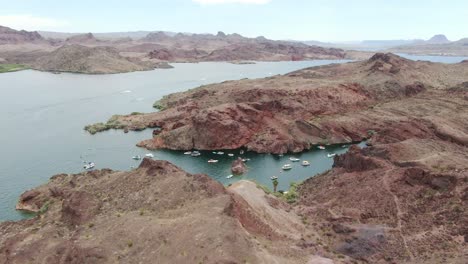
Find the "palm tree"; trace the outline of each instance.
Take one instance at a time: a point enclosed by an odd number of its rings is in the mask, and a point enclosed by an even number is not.
[[[273,179],[272,183],[273,181],[274,193],[276,193],[278,184],[279,184],[277,179]]]

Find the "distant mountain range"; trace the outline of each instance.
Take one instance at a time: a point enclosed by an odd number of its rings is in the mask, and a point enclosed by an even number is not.
[[[419,49],[423,46],[430,45],[435,45],[456,44],[461,42],[465,42],[464,39],[457,41],[450,41],[445,35],[441,34],[437,34],[427,40],[420,39],[400,40],[371,40],[355,41],[333,42],[307,41],[300,41],[303,43],[310,45],[317,45],[325,47],[330,47],[346,49],[367,50],[372,51],[383,50],[387,50],[398,49],[405,50],[409,47],[413,47],[414,50]],[[439,48],[444,48],[443,46],[439,46]]]
[[[215,34],[197,34],[156,31],[119,32],[113,33],[86,33],[82,34],[47,32],[36,32],[20,31],[5,27],[0,27],[0,61],[12,64],[23,64],[34,69],[58,72],[63,71],[85,73],[114,73],[141,70],[147,70],[157,67],[168,67],[167,62],[174,62],[227,61],[241,63],[247,61],[290,61],[320,59],[354,59],[361,54],[356,52],[348,53],[341,49],[307,45],[299,42],[270,40],[264,37],[249,38],[236,34],[226,34],[222,32]]]

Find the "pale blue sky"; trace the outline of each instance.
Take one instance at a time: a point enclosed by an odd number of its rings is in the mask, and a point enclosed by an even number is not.
[[[152,30],[201,33],[215,33],[219,30],[229,33],[238,33],[252,37],[260,35],[275,39],[288,39],[334,41],[373,39],[397,39],[428,38],[435,34],[441,33],[446,34],[449,39],[456,40],[468,36],[468,0],[356,0],[352,1],[340,0],[165,0],[133,0],[129,1],[89,0],[70,1],[60,0],[0,0],[0,24],[18,29],[63,31],[72,32],[98,32]]]

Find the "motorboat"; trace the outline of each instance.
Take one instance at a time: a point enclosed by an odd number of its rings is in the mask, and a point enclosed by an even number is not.
[[[228,156],[233,157],[234,155],[235,154],[229,153]]]
[[[275,180],[278,179],[278,176],[271,176],[270,178],[271,180]]]
[[[88,163],[84,165],[84,169],[89,170],[95,167],[95,163],[91,162],[88,162]]]
[[[193,153],[190,151],[186,151],[188,152],[184,152],[184,155],[191,155]]]
[[[135,160],[141,160],[141,156],[139,155],[135,155],[137,156],[133,156],[132,159]]]
[[[311,164],[307,161],[306,160],[302,161],[302,166],[308,166]]]
[[[201,155],[202,154],[198,151],[194,151],[190,154],[192,157],[196,157]]]
[[[154,155],[151,153],[149,153],[145,155],[145,157],[150,158],[154,158]]]
[[[240,155],[243,155],[244,154],[244,150],[240,150]]]
[[[220,152],[217,152],[218,155],[224,155],[224,152],[218,151]]]
[[[208,163],[216,163],[219,161],[217,160],[212,159],[208,160]]]
[[[290,157],[289,160],[293,162],[297,162],[301,160],[299,159],[294,157]]]
[[[321,145],[317,147],[317,148],[321,150],[325,150],[327,148],[325,146]]]
[[[233,177],[233,175],[229,175],[225,178],[229,179]]]
[[[331,154],[327,154],[328,159],[329,158],[331,158],[337,155],[334,153]]]
[[[292,169],[292,168],[291,164],[286,164],[282,166],[283,171],[284,170],[288,170]]]

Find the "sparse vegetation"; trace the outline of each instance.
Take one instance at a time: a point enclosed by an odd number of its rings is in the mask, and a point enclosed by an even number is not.
[[[153,104],[153,108],[157,109],[161,111],[162,111],[166,108],[158,101]]]
[[[90,125],[85,126],[84,130],[88,131],[90,134],[94,134],[111,129],[124,129],[126,126],[120,123],[118,119],[120,115],[114,115],[106,122],[108,123],[98,123]],[[135,115],[136,111],[131,115]]]
[[[18,64],[0,64],[0,73],[2,73],[18,71],[23,70],[28,68],[24,65]]]
[[[298,197],[297,189],[298,183],[292,182],[288,191],[288,192],[283,195],[287,202],[290,203],[294,203]]]
[[[263,190],[266,194],[271,194],[272,192],[267,186],[260,184],[256,182],[256,187]]]
[[[38,212],[38,215],[41,215],[47,212],[49,208],[50,204],[50,201],[46,201],[42,206]]]

